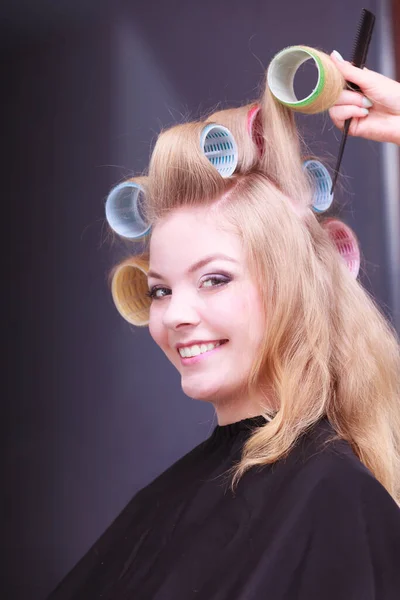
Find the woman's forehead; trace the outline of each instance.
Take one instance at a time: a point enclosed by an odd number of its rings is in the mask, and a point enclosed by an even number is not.
[[[150,242],[150,258],[151,268],[157,270],[156,265],[161,264],[167,266],[170,262],[182,264],[197,261],[208,255],[215,254],[225,254],[238,261],[243,261],[244,256],[241,238],[235,230],[220,213],[218,215],[206,208],[190,207],[191,208],[180,209],[175,211],[157,223],[153,230]]]
[[[219,238],[223,244],[228,242],[231,237],[233,243],[238,242],[239,237],[237,232],[220,211],[217,212],[210,207],[185,207],[174,210],[167,216],[162,219],[154,226],[150,242],[150,247],[154,247],[164,243],[170,243],[175,240],[193,242],[194,240],[206,244],[210,239],[214,244]]]

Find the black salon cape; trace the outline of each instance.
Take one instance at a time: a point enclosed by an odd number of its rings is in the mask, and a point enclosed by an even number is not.
[[[222,475],[239,459],[242,446],[252,429],[265,423],[264,417],[255,417],[232,424],[216,427],[210,437],[183,457],[136,495],[108,529],[50,596],[51,600],[382,600],[400,600],[400,509],[384,488],[358,460],[346,442],[336,441],[324,447],[323,443],[334,431],[324,418],[306,435],[302,437],[286,459],[261,468],[253,468],[242,477],[234,496]]]

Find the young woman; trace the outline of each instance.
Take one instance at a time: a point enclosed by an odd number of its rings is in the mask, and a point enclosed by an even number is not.
[[[182,124],[161,134],[153,152],[148,177],[136,181],[145,193],[144,215],[151,228],[146,251],[125,261],[114,271],[113,292],[118,309],[132,324],[149,325],[150,334],[181,375],[183,391],[190,397],[213,403],[219,422],[210,436],[137,494],[111,526],[52,594],[51,599],[98,600],[261,600],[397,600],[400,596],[400,363],[397,338],[337,251],[328,221],[312,212],[310,184],[304,172],[298,137],[290,110],[275,102],[267,87],[259,105],[221,112],[207,119],[229,127],[238,142],[239,160],[235,174],[224,178],[199,150],[199,139],[206,123]],[[345,90],[330,114],[339,128],[348,117],[354,117],[350,134],[400,142],[400,85],[370,71],[363,71],[332,57],[347,80],[358,83],[367,96]]]

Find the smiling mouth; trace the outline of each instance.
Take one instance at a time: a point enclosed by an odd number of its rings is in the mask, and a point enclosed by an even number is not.
[[[228,342],[228,340],[219,340],[221,341],[201,344],[194,344],[193,346],[185,347],[180,347],[178,350],[180,357],[184,359],[187,358],[192,358],[209,352]]]

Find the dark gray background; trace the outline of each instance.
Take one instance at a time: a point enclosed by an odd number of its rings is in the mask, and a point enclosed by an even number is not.
[[[377,11],[379,0],[341,0],[337,2],[244,0],[175,0],[136,2],[15,1],[1,9],[3,152],[3,295],[5,375],[2,424],[6,466],[3,489],[4,543],[7,553],[3,580],[8,592],[1,598],[38,600],[45,597],[114,519],[135,492],[208,435],[216,423],[211,406],[182,396],[179,378],[145,330],[133,330],[115,313],[108,288],[107,271],[122,254],[107,242],[103,214],[104,199],[114,183],[146,167],[152,144],[160,128],[213,109],[220,102],[235,106],[255,98],[266,67],[276,51],[287,45],[302,43],[330,51],[335,48],[349,58],[361,7]],[[363,281],[390,316],[379,144],[349,138],[343,164],[343,186],[336,197],[344,207],[342,216],[357,232],[365,259]],[[339,139],[326,115],[300,118],[304,136],[316,153],[335,158]],[[368,66],[377,69],[378,40],[373,39]]]

